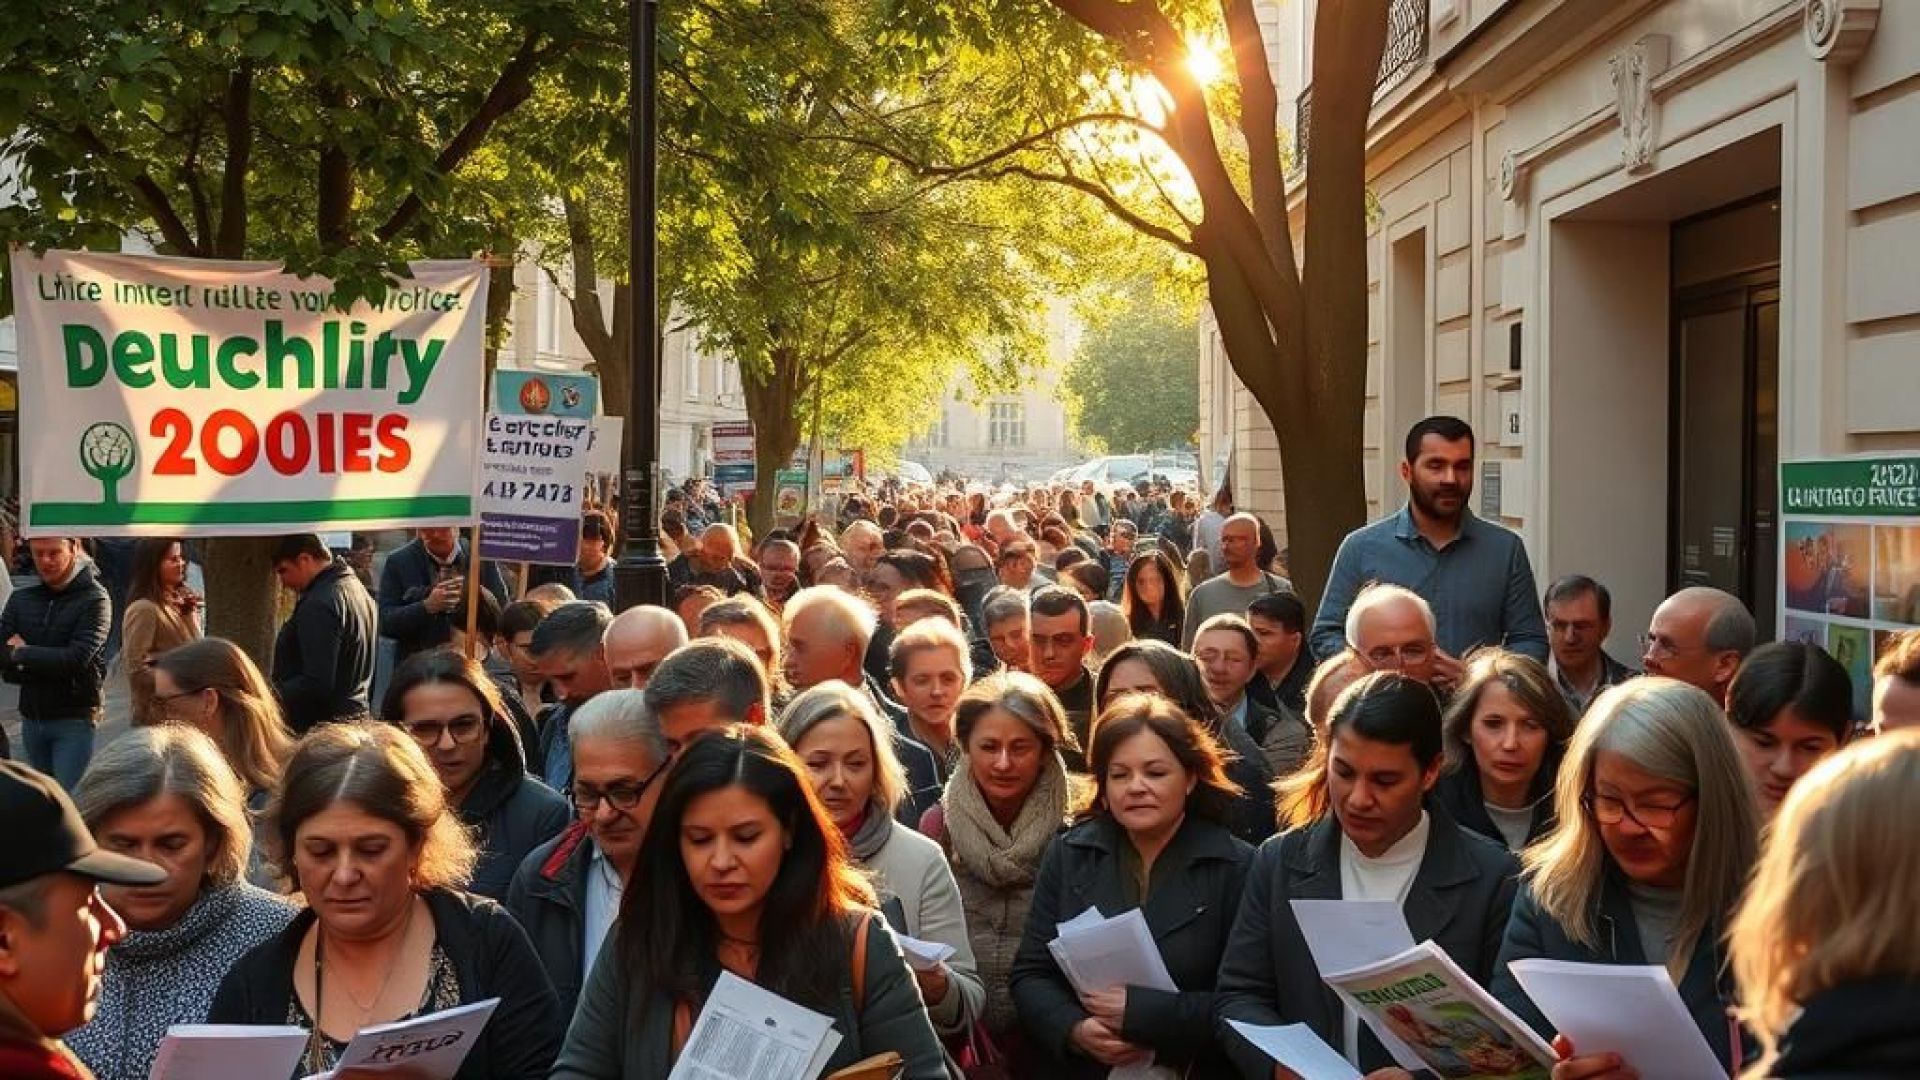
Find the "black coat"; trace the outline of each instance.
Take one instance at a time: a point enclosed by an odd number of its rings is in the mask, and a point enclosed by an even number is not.
[[[1262,1026],[1305,1023],[1329,1046],[1339,1047],[1343,1038],[1343,1005],[1322,980],[1291,906],[1292,899],[1341,899],[1341,829],[1330,814],[1314,824],[1269,839],[1257,852],[1219,976],[1220,1005],[1218,1035],[1239,1073],[1250,1080],[1267,1080],[1273,1073],[1273,1060],[1223,1023],[1227,1018]],[[1471,977],[1485,985],[1491,975],[1516,890],[1517,862],[1504,848],[1459,827],[1440,810],[1430,809],[1428,843],[1402,908],[1414,941],[1432,940]],[[1394,1065],[1390,1055],[1363,1022],[1360,1031],[1360,1069],[1369,1071]]]
[[[894,701],[882,690],[880,682],[867,675],[862,686],[883,717],[889,721],[894,731],[893,748],[907,780],[907,795],[896,812],[896,819],[911,828],[917,826],[922,814],[939,800],[943,792],[941,772],[930,749],[912,736],[907,708]]]
[[[563,1015],[572,1016],[592,958],[584,956],[586,895],[594,845],[584,823],[579,823],[530,852],[516,871],[507,893],[506,908],[525,930],[558,996]]]
[[[1783,1080],[1890,1080],[1920,1076],[1920,996],[1920,979],[1896,976],[1844,984],[1814,996],[1786,1032],[1781,1052],[1768,1075]]]
[[[1441,805],[1461,826],[1504,846],[1506,841],[1487,811],[1480,773],[1470,756],[1443,773],[1430,795],[1430,803]],[[1533,807],[1532,819],[1526,839],[1527,846],[1551,831],[1558,821],[1553,792],[1565,748],[1550,744],[1526,796]]]
[[[460,819],[473,831],[480,853],[469,891],[496,901],[503,901],[516,871],[529,852],[566,830],[574,812],[566,799],[535,777],[530,776],[517,731],[509,719],[497,716],[490,722],[486,765],[458,809]]]
[[[1639,938],[1626,881],[1608,860],[1595,915],[1598,944],[1593,948],[1575,941],[1560,923],[1542,910],[1530,886],[1523,887],[1515,901],[1492,981],[1485,984],[1494,996],[1545,1039],[1551,1040],[1557,1031],[1526,994],[1507,967],[1513,960],[1536,958],[1595,964],[1640,965],[1648,962]],[[1757,1043],[1730,1018],[1736,995],[1731,972],[1721,941],[1722,925],[1711,925],[1696,944],[1677,991],[1717,1059],[1731,1067],[1734,1034],[1740,1034],[1740,1061],[1751,1064],[1757,1057]]]
[[[500,1003],[457,1074],[455,1080],[544,1080],[557,1054],[567,1021],[525,933],[507,912],[494,902],[464,893],[435,891],[424,894],[440,946],[454,967],[464,1005],[499,996]],[[210,1024],[284,1025],[294,996],[293,972],[302,939],[316,918],[309,908],[297,915],[285,931],[247,953],[232,967],[216,994],[209,1015]]]
[[[379,633],[395,641],[396,663],[411,655],[449,642],[454,628],[453,611],[434,613],[425,608],[425,600],[439,581],[439,568],[421,540],[416,539],[389,554],[382,570],[378,591]],[[495,563],[483,561],[480,568],[480,585],[504,607],[510,595],[503,574]],[[457,542],[452,566],[460,576],[463,592],[469,573],[467,545]]]
[[[300,595],[289,618],[276,636],[272,681],[291,728],[301,734],[322,722],[362,718],[369,714],[369,695],[374,669],[377,614],[373,600],[344,561],[338,559],[318,573]]]
[[[1011,993],[1026,1031],[1069,1077],[1099,1080],[1109,1071],[1083,1054],[1069,1042],[1072,1028],[1087,1016],[1072,986],[1051,955],[1047,944],[1057,936],[1056,925],[1094,906],[1109,918],[1139,906],[1179,993],[1129,986],[1121,1037],[1155,1051],[1156,1064],[1195,1067],[1195,1075],[1220,1075],[1226,1067],[1211,1027],[1216,1004],[1215,981],[1254,850],[1221,825],[1189,816],[1158,858],[1154,875],[1158,883],[1141,904],[1129,903],[1123,847],[1127,842],[1121,827],[1104,815],[1076,826],[1053,840],[1042,862],[1024,932],[1010,975]]]
[[[0,642],[19,634],[26,644],[12,650],[0,649],[0,672],[6,681],[20,685],[19,711],[26,720],[97,720],[103,701],[102,689],[106,665],[106,644],[112,619],[109,595],[92,563],[82,562],[64,588],[56,590],[41,582],[14,591],[0,612]]]

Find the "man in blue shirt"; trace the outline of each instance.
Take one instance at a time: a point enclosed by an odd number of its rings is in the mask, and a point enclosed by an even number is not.
[[[1439,653],[1434,662],[1441,682],[1458,683],[1461,655],[1480,645],[1499,645],[1545,663],[1550,650],[1531,568],[1522,540],[1514,532],[1474,516],[1467,507],[1474,479],[1475,437],[1470,425],[1455,417],[1438,416],[1421,420],[1408,432],[1400,474],[1408,488],[1409,502],[1397,513],[1348,534],[1336,556],[1311,635],[1314,654],[1323,659],[1344,649],[1346,614],[1360,588],[1373,581],[1398,584],[1425,598],[1436,616]]]

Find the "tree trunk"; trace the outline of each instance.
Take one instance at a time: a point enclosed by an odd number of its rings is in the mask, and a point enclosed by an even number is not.
[[[271,675],[274,636],[280,586],[272,572],[271,556],[278,539],[273,537],[212,538],[206,545],[207,635],[229,639],[251,657],[262,671]]]
[[[803,361],[789,348],[777,346],[772,350],[773,364],[772,380],[763,380],[750,371],[743,371],[742,385],[749,415],[755,423],[756,484],[749,505],[749,525],[756,536],[762,536],[773,527],[777,473],[788,465],[801,440],[802,426],[797,407],[804,394]]]

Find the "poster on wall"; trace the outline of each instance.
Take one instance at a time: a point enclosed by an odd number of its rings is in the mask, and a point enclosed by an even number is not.
[[[1780,584],[1782,638],[1821,645],[1847,669],[1854,683],[1856,712],[1864,716],[1870,697],[1872,663],[1894,634],[1920,625],[1920,456],[1827,458],[1782,463],[1781,472],[1782,535]]]

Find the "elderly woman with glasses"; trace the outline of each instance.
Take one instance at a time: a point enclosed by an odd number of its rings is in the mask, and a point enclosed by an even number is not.
[[[492,681],[478,662],[444,649],[411,656],[396,672],[383,700],[381,717],[407,732],[427,755],[461,821],[474,830],[481,851],[469,887],[471,892],[496,900],[504,899],[514,873],[530,851],[563,832],[572,816],[564,798],[528,774],[525,753],[515,727],[505,711]]]
[[[1555,1030],[1509,972],[1511,961],[1536,957],[1585,963],[1664,966],[1705,1040],[1734,1076],[1753,1059],[1754,1045],[1730,1015],[1734,991],[1722,941],[1756,860],[1760,827],[1755,796],[1723,714],[1707,692],[1673,679],[1649,676],[1604,691],[1578,726],[1559,771],[1554,796],[1559,827],[1523,855],[1524,876],[1490,986],[1491,992],[1543,1036]],[[1554,1080],[1618,1080],[1635,1074],[1623,1070],[1622,1046],[1574,1046],[1560,1038]]]
[[[674,761],[668,742],[639,690],[621,689],[597,694],[569,718],[568,734],[573,767],[572,799],[579,821],[525,856],[507,892],[506,906],[526,930],[553,983],[564,1011],[571,1016],[584,982],[617,915],[661,786],[659,781]]]
[[[294,916],[294,905],[243,880],[252,838],[242,784],[210,738],[188,726],[175,724],[135,729],[99,750],[75,791],[75,803],[101,848],[150,862],[167,870],[167,880],[147,887],[104,887],[104,897],[127,924],[128,933],[108,950],[93,1021],[66,1037],[69,1045],[100,1080],[145,1080],[160,1042],[170,1026],[204,1021],[215,990],[239,956],[282,930]]]

